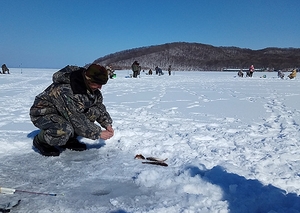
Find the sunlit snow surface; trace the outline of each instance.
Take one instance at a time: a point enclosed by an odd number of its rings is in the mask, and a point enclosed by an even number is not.
[[[87,143],[89,149],[83,152],[63,151],[59,157],[43,157],[32,146],[32,140],[38,129],[32,125],[28,113],[36,95],[43,91],[52,82],[53,69],[12,69],[10,74],[0,75],[0,155],[0,187],[4,187],[43,193],[58,193],[57,197],[16,192],[14,195],[0,194],[0,204],[21,199],[20,205],[14,208],[12,212],[44,213],[57,212],[71,213],[102,212],[120,213],[139,212],[163,213],[218,212],[222,213],[269,212],[275,213],[300,212],[300,88],[300,76],[293,80],[277,78],[277,72],[263,73],[255,72],[253,78],[238,78],[234,72],[172,72],[171,77],[166,74],[162,76],[153,75],[149,76],[142,72],[139,79],[128,78],[130,71],[117,71],[117,78],[110,80],[102,89],[105,104],[114,121],[115,136],[107,141],[79,138],[82,142]],[[142,164],[142,160],[133,159],[136,154],[142,154],[146,157],[167,158],[168,167]]]

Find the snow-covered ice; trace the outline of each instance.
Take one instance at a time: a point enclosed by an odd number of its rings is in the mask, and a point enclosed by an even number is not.
[[[0,145],[0,187],[4,187],[43,193],[58,193],[57,197],[17,192],[12,195],[0,193],[0,204],[21,199],[21,203],[10,212],[35,213],[61,212],[68,213],[106,212],[115,213],[189,213],[193,212],[210,213],[214,212],[225,213],[265,212],[274,213],[300,212],[300,101],[300,79],[278,79],[276,72],[264,73],[255,72],[253,78],[238,78],[233,72],[175,72],[175,75],[149,76],[142,73],[140,79],[125,78],[131,71],[117,71],[117,78],[110,80],[102,89],[105,104],[114,121],[115,136],[107,141],[98,140],[80,139],[88,145],[89,150],[81,152],[66,150],[58,157],[43,157],[32,146],[32,140],[38,129],[32,125],[28,113],[35,96],[45,89],[51,82],[54,69],[28,69],[12,68],[10,75],[0,75]],[[142,164],[143,160],[133,159],[136,154],[163,158],[167,158],[168,167]],[[267,78],[259,78],[265,74]]]

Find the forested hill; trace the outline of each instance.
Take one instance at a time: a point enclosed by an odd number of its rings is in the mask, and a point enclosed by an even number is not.
[[[238,69],[243,68],[248,68],[252,63],[256,68],[273,69],[283,69],[300,68],[300,48],[267,48],[259,50],[254,50],[235,47],[215,47],[215,46],[198,43],[175,42],[152,46],[136,48],[113,53],[97,59],[93,62],[105,65],[111,65],[116,69],[130,69],[132,63],[136,60],[140,63],[142,69],[152,69],[158,66],[165,70],[171,64],[173,70],[221,70],[225,68],[229,69],[232,68]]]

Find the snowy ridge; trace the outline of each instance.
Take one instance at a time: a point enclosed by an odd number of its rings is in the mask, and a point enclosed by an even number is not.
[[[118,71],[116,79],[110,80],[102,89],[106,106],[114,120],[115,136],[107,141],[94,141],[83,138],[79,139],[88,145],[89,150],[83,152],[65,151],[58,157],[43,157],[32,148],[32,140],[38,130],[31,124],[28,113],[35,96],[42,91],[50,84],[54,70],[23,69],[22,75],[19,69],[11,69],[11,75],[0,75],[0,131],[1,135],[0,164],[0,186],[40,192],[58,193],[57,197],[19,193],[12,195],[0,194],[0,204],[21,198],[21,203],[11,212],[64,212],[68,213],[105,212],[115,213],[144,212],[154,213],[221,212],[241,213],[248,212],[300,212],[300,140],[299,79],[289,80],[277,79],[277,73],[256,73],[253,78],[236,78],[234,73],[210,72],[177,72],[171,76],[148,76],[143,73],[139,79],[124,78],[130,71]],[[134,159],[135,154],[167,158],[168,167],[141,164],[142,160]],[[259,78],[262,74],[266,74],[268,78]]]

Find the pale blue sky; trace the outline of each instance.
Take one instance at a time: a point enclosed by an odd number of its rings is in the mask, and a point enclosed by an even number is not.
[[[0,36],[0,64],[5,63],[10,67],[32,67],[61,68],[68,64],[82,66],[93,61],[98,58],[115,52],[133,48],[175,42],[194,42],[208,44],[215,46],[234,46],[243,48],[258,49],[269,47],[289,47],[300,48],[300,0],[0,0],[1,13],[0,18],[1,31]]]

